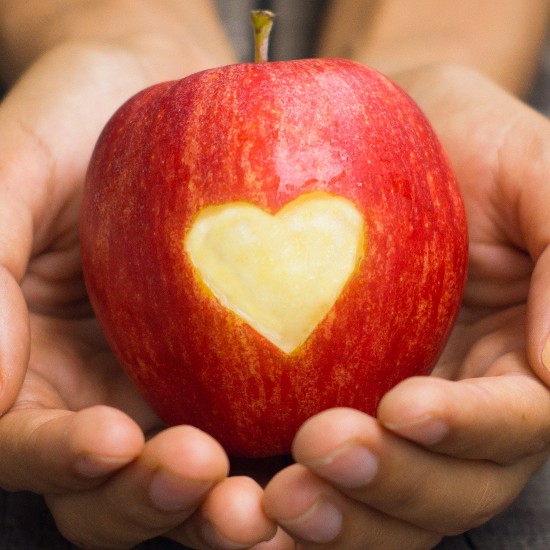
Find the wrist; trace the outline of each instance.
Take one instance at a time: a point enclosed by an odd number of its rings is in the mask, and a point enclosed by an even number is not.
[[[153,81],[170,79],[203,69],[233,62],[234,58],[213,4],[204,0],[199,4],[170,0],[74,0],[68,2],[61,0],[30,0],[22,4],[19,0],[0,0],[0,43],[3,55],[0,65],[0,77],[9,84],[13,83],[34,61],[49,51],[61,47],[104,46],[119,51],[125,51],[136,58]]]
[[[202,70],[234,62],[234,58],[229,54],[220,55],[194,44],[187,44],[183,41],[176,42],[155,33],[142,33],[119,39],[107,41],[93,40],[69,40],[56,44],[40,53],[28,66],[20,64],[0,67],[0,79],[9,87],[21,76],[23,72],[39,59],[54,52],[64,51],[71,52],[71,55],[94,53],[104,55],[112,54],[114,63],[124,58],[124,63],[133,62],[135,67],[139,69],[145,85],[149,85],[161,81],[181,78],[189,74]]]

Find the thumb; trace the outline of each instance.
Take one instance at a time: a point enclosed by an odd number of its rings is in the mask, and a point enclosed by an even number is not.
[[[26,303],[19,285],[10,271],[4,266],[0,264],[0,415],[11,407],[21,387],[26,371],[29,358],[30,340],[29,318]],[[4,220],[0,218],[0,226]]]
[[[13,403],[21,387],[28,363],[30,348],[29,312],[20,284],[25,272],[32,243],[32,224],[31,217],[18,193],[12,193],[6,167],[4,146],[0,152],[0,414],[5,412]],[[2,138],[2,131],[0,131],[0,143],[6,143]]]
[[[0,415],[10,408],[18,394],[25,376],[30,353],[29,311],[20,285],[25,275],[33,247],[36,207],[47,193],[46,186],[42,184],[45,175],[51,172],[51,163],[45,150],[31,130],[24,125],[25,103],[14,93],[7,96],[0,105],[0,381]]]
[[[550,207],[550,181],[548,177],[550,170],[550,122],[542,116],[532,111],[526,111],[520,122],[510,130],[516,137],[505,142],[500,156],[504,165],[502,173],[505,180],[506,202],[515,205],[517,224],[523,242],[534,264],[530,282],[527,303],[526,336],[527,356],[532,369],[550,387],[550,218],[548,214]]]
[[[527,354],[531,365],[541,379],[550,387],[550,237],[543,251],[538,258],[532,275],[529,294],[527,316]]]

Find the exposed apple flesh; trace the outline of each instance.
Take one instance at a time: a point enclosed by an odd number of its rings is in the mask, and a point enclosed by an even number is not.
[[[222,304],[247,321],[250,325],[284,352],[289,353],[301,345],[330,310],[364,254],[365,231],[362,216],[350,201],[321,192],[310,192],[285,205],[274,217],[249,203],[230,203],[225,205],[208,207],[200,212],[185,240],[185,248],[205,283]]]
[[[190,423],[214,435],[232,455],[259,456],[288,453],[295,432],[306,418],[328,407],[349,406],[374,414],[382,395],[406,377],[430,372],[442,350],[458,312],[464,286],[467,261],[467,235],[463,205],[452,170],[429,123],[411,99],[385,76],[356,63],[335,58],[284,62],[240,64],[215,69],[149,88],[128,101],[113,117],[99,139],[90,164],[82,202],[81,237],[82,262],[90,299],[106,338],[131,379],[167,424]],[[238,219],[247,248],[228,225],[231,218]],[[241,255],[243,264],[228,258]]]

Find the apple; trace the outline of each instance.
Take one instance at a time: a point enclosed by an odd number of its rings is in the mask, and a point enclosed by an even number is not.
[[[190,423],[215,436],[231,455],[258,457],[288,453],[297,428],[309,417],[329,407],[347,406],[375,415],[381,396],[406,377],[429,374],[438,358],[455,321],[463,293],[467,263],[467,235],[464,208],[454,174],[432,128],[415,102],[393,82],[372,69],[344,59],[310,59],[280,62],[235,64],[201,72],[176,81],[161,83],[138,93],[117,111],[102,132],[91,159],[82,200],[81,233],[82,264],[89,296],[104,335],[129,377],[167,425]]]

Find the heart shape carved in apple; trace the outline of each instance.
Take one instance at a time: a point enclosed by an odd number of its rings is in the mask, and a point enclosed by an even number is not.
[[[207,207],[200,211],[184,240],[184,247],[201,279],[217,299],[285,353],[290,353],[302,344],[329,312],[364,256],[366,238],[364,218],[350,200],[321,191],[313,191],[294,199],[273,215],[250,203],[234,202]]]

